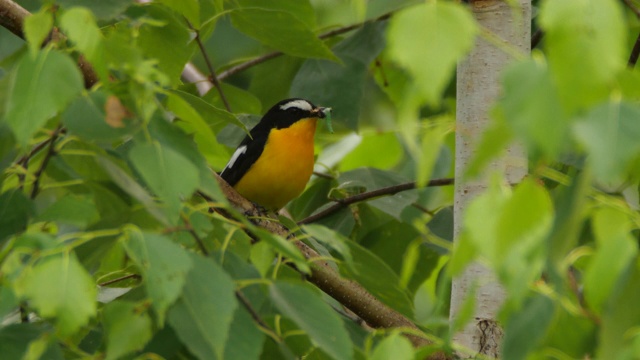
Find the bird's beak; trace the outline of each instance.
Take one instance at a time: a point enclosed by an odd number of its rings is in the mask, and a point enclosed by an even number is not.
[[[331,110],[331,108],[322,107],[318,107],[314,109],[311,112],[319,118],[325,118],[326,116],[326,112]]]

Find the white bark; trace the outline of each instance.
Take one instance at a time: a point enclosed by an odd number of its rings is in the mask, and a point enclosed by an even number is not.
[[[488,112],[500,93],[500,79],[503,71],[513,59],[509,54],[479,37],[474,49],[458,67],[457,74],[457,100],[456,167],[455,171],[456,183],[454,206],[454,235],[456,239],[462,228],[463,213],[469,201],[487,188],[486,177],[464,183],[460,181],[468,163],[473,156],[477,143],[489,120]],[[458,277],[453,279],[450,319],[456,317],[472,286],[476,284],[476,307],[473,319],[460,333],[454,335],[455,342],[481,354],[500,358],[501,327],[495,321],[497,312],[504,301],[505,293],[490,270],[478,263],[473,263]],[[518,0],[521,9],[513,9],[505,2],[497,0],[471,0],[470,7],[479,24],[490,31],[509,45],[529,54],[531,31],[530,27],[531,9],[530,0]],[[525,176],[527,168],[525,152],[518,146],[514,145],[507,149],[507,155],[491,164],[491,169],[503,170],[509,183],[517,183]]]

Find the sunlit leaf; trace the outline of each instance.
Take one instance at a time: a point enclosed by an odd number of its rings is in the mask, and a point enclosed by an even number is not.
[[[48,37],[53,26],[53,18],[51,13],[48,10],[44,9],[39,12],[33,14],[27,17],[24,21],[24,33],[29,45],[29,49],[34,56],[43,44],[44,40]]]
[[[65,253],[65,254],[47,257],[33,267],[28,269],[22,278],[17,289],[22,298],[28,299],[31,305],[37,310],[39,315],[45,318],[52,318],[56,320],[56,328],[64,336],[68,336],[80,330],[96,313],[96,300],[97,292],[94,280],[82,266],[73,253]]]
[[[619,2],[612,0],[580,0],[575,2],[555,1],[544,1],[540,9],[540,23],[545,32],[545,48],[547,49],[551,72],[557,86],[562,103],[570,112],[606,99],[610,83],[623,68],[627,52],[625,45],[624,19]]]
[[[460,4],[452,2],[426,2],[400,11],[392,17],[387,37],[389,44],[389,53],[394,60],[407,69],[414,76],[420,92],[426,101],[431,104],[437,104],[448,82],[453,74],[455,67],[460,58],[472,48],[478,28],[469,11]]]
[[[619,102],[600,105],[594,108],[580,121],[575,124],[575,135],[589,153],[587,161],[592,164],[594,176],[603,181],[620,181],[625,179],[628,173],[633,167],[640,156],[640,144],[637,140],[640,135],[640,124],[637,120],[640,116],[640,105],[623,102]]]
[[[32,135],[49,119],[55,115],[80,93],[83,87],[82,77],[75,63],[66,54],[53,50],[43,50],[33,56],[26,54],[20,61],[11,79],[11,87],[7,101],[5,119],[13,131],[20,146],[26,146]]]
[[[60,19],[60,24],[66,36],[74,43],[77,48],[86,58],[104,81],[108,80],[107,67],[105,60],[103,37],[92,12],[85,8],[77,7],[64,12]]]

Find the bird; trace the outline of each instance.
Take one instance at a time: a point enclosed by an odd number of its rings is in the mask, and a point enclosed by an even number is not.
[[[280,101],[269,109],[260,120],[241,141],[220,175],[230,185],[242,196],[268,210],[277,211],[302,193],[313,172],[314,162],[314,138],[317,120],[327,118],[328,126],[331,108],[319,107],[307,100],[300,98],[291,98]]]

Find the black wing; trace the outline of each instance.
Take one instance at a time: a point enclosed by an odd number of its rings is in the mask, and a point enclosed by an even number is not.
[[[252,130],[251,132],[252,138],[247,135],[236,149],[236,152],[229,162],[223,170],[220,175],[228,183],[232,186],[235,186],[262,154],[268,137],[268,131],[266,134]],[[237,151],[241,153],[236,156]],[[244,151],[241,150],[245,147]]]

